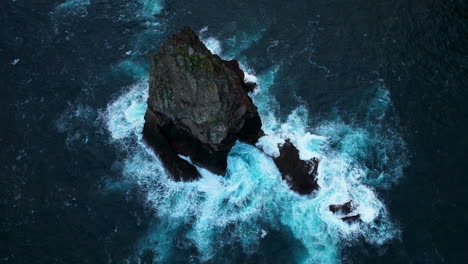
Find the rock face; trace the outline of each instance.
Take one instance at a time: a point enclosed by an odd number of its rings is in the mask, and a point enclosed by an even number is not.
[[[318,189],[317,178],[316,180],[319,161],[317,158],[313,158],[308,161],[301,160],[299,157],[299,152],[295,146],[287,139],[283,145],[279,145],[280,153],[279,157],[274,158],[275,163],[282,175],[283,179],[287,181],[291,188],[293,190],[301,194],[309,194]]]
[[[256,108],[248,94],[256,84],[245,84],[244,79],[244,74],[236,60],[225,61],[210,52],[199,39],[193,31],[186,27],[169,38],[151,59],[148,107],[145,115],[144,138],[156,151],[166,167],[176,180],[192,180],[199,177],[197,170],[188,162],[180,158],[178,154],[189,157],[194,164],[205,168],[216,174],[224,175],[226,171],[228,153],[237,140],[252,144],[256,143],[258,139],[263,133],[261,129],[261,121]]]

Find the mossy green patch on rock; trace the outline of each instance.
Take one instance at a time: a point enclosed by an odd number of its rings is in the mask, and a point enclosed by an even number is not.
[[[200,72],[210,74],[212,77],[214,74],[214,70],[213,63],[210,58],[202,54],[193,51],[192,54],[184,47],[177,48],[175,57],[177,57],[176,62],[177,60],[178,66],[190,68],[193,72]]]

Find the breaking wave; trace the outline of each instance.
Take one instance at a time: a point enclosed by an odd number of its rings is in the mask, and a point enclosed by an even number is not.
[[[382,83],[377,86],[369,98],[364,99],[360,110],[365,113],[360,121],[349,121],[337,114],[331,118],[312,122],[306,107],[300,106],[291,112],[283,122],[279,117],[280,107],[271,93],[281,66],[274,66],[258,74],[247,66],[248,62],[240,53],[261,38],[262,30],[252,36],[243,32],[222,41],[210,35],[207,26],[198,33],[209,49],[227,59],[238,58],[249,81],[257,82],[258,88],[251,94],[260,114],[266,135],[260,139],[256,147],[238,142],[229,153],[227,175],[221,177],[199,168],[202,178],[195,182],[176,182],[172,180],[153,151],[142,142],[142,134],[148,91],[147,66],[137,58],[155,48],[153,41],[161,36],[165,26],[156,16],[162,11],[162,0],[137,0],[142,12],[126,14],[124,20],[141,22],[142,28],[126,53],[129,58],[116,66],[117,71],[132,75],[137,81],[117,96],[100,114],[99,122],[103,120],[113,143],[122,150],[124,157],[121,163],[124,182],[138,185],[155,217],[150,229],[140,241],[136,258],[148,249],[154,252],[153,258],[157,262],[210,262],[237,263],[242,252],[246,259],[260,257],[263,251],[284,251],[276,256],[279,263],[284,255],[284,262],[307,263],[340,263],[340,248],[348,242],[363,239],[378,246],[398,236],[399,231],[392,221],[376,190],[388,188],[402,176],[402,170],[407,165],[404,142],[394,128],[384,121],[393,108],[388,91]],[[288,137],[299,150],[301,159],[319,158],[318,179],[320,189],[311,195],[303,196],[290,190],[270,157],[278,155],[278,147]],[[88,143],[88,134],[80,130],[81,123],[67,119],[93,119],[95,110],[84,104],[69,109],[56,124],[60,131],[69,133],[67,144]],[[56,20],[71,16],[87,17],[90,1],[68,0],[56,7]],[[341,204],[351,200],[356,204],[355,214],[361,215],[362,223],[347,224],[341,220],[342,216],[331,213],[327,207],[331,204]]]
[[[377,88],[373,97],[367,103],[367,126],[346,123],[338,116],[333,120],[322,121],[311,127],[307,109],[302,105],[290,113],[284,123],[278,117],[279,106],[269,91],[274,83],[279,66],[255,76],[253,71],[243,66],[249,80],[257,81],[259,87],[251,96],[258,107],[266,134],[257,144],[264,152],[252,146],[238,142],[229,153],[227,175],[223,178],[199,168],[202,178],[197,182],[175,182],[170,178],[156,155],[142,141],[142,131],[148,91],[147,79],[143,78],[109,103],[103,115],[112,141],[127,152],[122,171],[125,180],[140,186],[156,216],[151,229],[140,242],[138,255],[148,249],[153,250],[155,260],[159,262],[185,260],[190,256],[189,262],[226,262],[229,249],[238,250],[248,257],[257,254],[263,243],[278,236],[290,239],[297,244],[291,255],[296,263],[340,263],[340,248],[348,241],[363,238],[370,243],[380,245],[398,235],[398,230],[390,220],[385,207],[374,189],[384,188],[401,177],[404,155],[404,143],[396,132],[392,132],[378,122],[392,106],[386,89],[382,86]],[[278,143],[282,142],[288,137],[299,150],[301,159],[317,157],[321,160],[318,172],[318,182],[321,188],[312,195],[302,196],[290,190],[269,155],[278,155]],[[329,210],[328,205],[344,203],[352,200],[356,205],[355,213],[361,214],[362,223],[347,224]],[[204,40],[209,49],[222,54],[221,42],[210,36]],[[229,54],[237,53],[231,50]]]

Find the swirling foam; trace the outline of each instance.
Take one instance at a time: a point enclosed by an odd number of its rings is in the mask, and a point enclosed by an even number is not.
[[[371,185],[367,184],[370,169],[360,161],[367,153],[361,149],[377,147],[369,143],[381,130],[354,127],[338,120],[322,123],[312,131],[308,125],[308,114],[305,107],[299,107],[290,114],[286,122],[280,122],[276,115],[279,106],[268,92],[280,67],[274,67],[258,77],[259,87],[252,95],[261,116],[267,136],[261,138],[258,144],[265,152],[247,144],[237,143],[230,152],[228,159],[228,171],[226,177],[220,177],[201,169],[202,179],[195,182],[174,182],[168,175],[155,154],[140,140],[148,90],[146,79],[142,79],[109,104],[105,113],[107,127],[114,142],[118,143],[129,153],[124,162],[123,174],[126,179],[139,185],[146,195],[149,206],[155,209],[156,219],[153,228],[141,242],[140,249],[151,248],[155,253],[155,260],[159,262],[175,261],[181,250],[192,256],[191,261],[226,261],[220,253],[226,248],[238,246],[246,255],[254,254],[264,240],[273,232],[277,231],[289,233],[305,247],[306,255],[296,254],[296,263],[338,263],[342,242],[361,237],[374,244],[381,244],[395,236],[399,232],[391,223],[384,205],[377,196]],[[281,177],[273,161],[268,155],[278,155],[278,143],[282,142],[289,137],[298,148],[302,159],[320,158],[318,182],[321,188],[311,196],[302,196],[291,191]],[[342,203],[352,200],[357,204],[356,212],[361,215],[362,223],[349,225],[328,210],[328,205]],[[382,150],[382,154],[394,143],[391,137]],[[257,79],[247,68],[248,78]],[[207,44],[213,50],[212,44],[218,42],[212,41]],[[393,177],[387,173],[386,179]],[[337,147],[335,141],[341,142]],[[198,249],[194,254],[192,248]],[[214,45],[215,50],[219,43]]]
[[[139,185],[156,217],[152,228],[140,242],[140,251],[150,248],[156,253],[154,257],[157,262],[198,261],[229,262],[227,255],[230,249],[238,249],[248,256],[257,253],[262,244],[275,239],[277,233],[285,234],[280,239],[287,238],[287,243],[296,241],[303,245],[291,249],[295,263],[338,263],[340,259],[340,248],[344,241],[352,241],[359,236],[374,244],[381,244],[397,235],[398,231],[390,221],[385,207],[373,188],[387,188],[399,178],[405,165],[404,144],[398,134],[381,122],[391,104],[387,90],[383,87],[378,88],[371,100],[365,102],[367,109],[364,125],[348,124],[339,118],[321,122],[310,128],[306,107],[295,108],[284,123],[278,120],[279,105],[271,95],[270,90],[281,67],[275,66],[256,77],[253,71],[247,68],[240,55],[242,50],[247,48],[261,37],[261,32],[252,36],[244,33],[222,42],[206,34],[207,29],[200,34],[212,52],[222,55],[225,59],[240,58],[249,80],[258,82],[259,86],[251,95],[259,110],[267,136],[261,138],[258,144],[264,152],[252,146],[240,143],[235,145],[228,157],[228,172],[226,177],[220,177],[201,169],[202,179],[196,182],[175,182],[171,180],[158,158],[142,141],[141,134],[148,90],[146,70],[134,57],[148,52],[165,26],[155,15],[162,11],[162,2],[157,0],[138,0],[144,11],[137,14],[127,14],[130,20],[144,21],[145,30],[140,32],[128,53],[131,58],[118,65],[119,70],[123,69],[139,80],[108,104],[107,109],[101,113],[111,137],[111,141],[121,148],[126,157],[123,161],[122,173],[127,182]],[[281,177],[271,158],[265,154],[278,155],[277,145],[289,137],[298,148],[302,159],[317,157],[321,160],[318,179],[321,189],[312,196],[301,196],[291,191]],[[348,225],[327,209],[329,204],[343,203],[354,200],[364,223]],[[68,0],[55,8],[59,17],[86,16],[91,1]],[[89,135],[80,131],[80,122],[72,123],[63,118],[58,126],[60,131],[69,131],[68,145],[78,141],[86,144]],[[89,119],[94,110],[86,106],[71,109],[63,116]]]

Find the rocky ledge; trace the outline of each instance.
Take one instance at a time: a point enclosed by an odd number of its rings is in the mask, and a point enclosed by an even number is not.
[[[226,61],[208,50],[191,29],[185,28],[171,36],[151,59],[148,106],[145,116],[143,135],[146,142],[153,147],[168,171],[175,180],[195,180],[201,176],[193,164],[207,169],[215,174],[226,175],[227,155],[237,140],[254,145],[263,134],[261,129],[262,125],[257,109],[248,95],[254,88],[255,83],[244,83],[244,74],[236,60]],[[292,189],[301,194],[308,194],[318,188],[316,177],[317,175],[318,159],[306,161],[300,160],[298,151],[290,141],[286,141],[280,147],[280,156],[273,158],[279,170]]]

